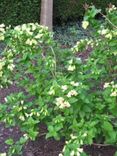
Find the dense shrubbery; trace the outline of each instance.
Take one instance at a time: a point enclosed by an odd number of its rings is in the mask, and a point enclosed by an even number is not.
[[[0,2],[0,23],[4,23],[8,25],[17,25],[25,23],[34,22],[38,22],[40,17],[40,4],[41,0],[26,0],[28,1],[22,0],[11,0],[10,2],[7,0],[5,0]],[[94,3],[95,6],[101,8],[104,10],[104,9],[110,2],[116,5],[117,5],[117,1],[115,0],[96,0],[98,1],[90,0],[55,0],[54,3],[54,22],[58,23],[58,22],[62,23],[67,21],[69,19],[75,20],[80,16],[84,14],[84,11],[83,4],[87,3],[89,4]]]
[[[40,17],[39,18],[40,10],[40,2],[41,0],[14,0],[16,1],[12,0],[11,1],[7,0],[2,0],[4,1],[0,1],[0,23],[5,23],[7,25],[17,25],[25,23],[34,22],[38,22]]]
[[[46,138],[53,137],[58,140],[65,137],[66,142],[63,151],[59,156],[84,156],[87,154],[83,153],[82,145],[85,144],[99,143],[110,144],[117,144],[117,126],[116,122],[117,118],[117,109],[116,102],[117,90],[116,73],[117,67],[116,63],[117,49],[117,27],[116,23],[117,19],[117,9],[113,6],[107,10],[107,15],[102,25],[101,22],[94,19],[95,15],[101,11],[92,6],[86,13],[82,25],[85,30],[88,27],[95,30],[91,36],[94,38],[80,40],[72,49],[71,51],[67,50],[60,55],[61,49],[57,48],[52,39],[51,33],[48,32],[47,28],[42,27],[37,24],[23,24],[22,26],[18,26],[13,29],[9,28],[4,28],[4,24],[0,26],[0,39],[6,42],[7,46],[0,61],[0,80],[1,88],[13,83],[25,89],[25,92],[21,92],[12,94],[5,98],[5,103],[0,105],[0,121],[5,122],[7,126],[19,126],[24,135],[16,144],[11,138],[5,142],[10,145],[9,156],[19,152],[22,148],[22,146],[29,138],[34,140],[39,133],[38,124],[42,122],[47,125],[48,131]],[[88,59],[83,61],[80,57],[76,57],[78,52],[82,52],[88,49],[89,47],[92,51]],[[33,97],[32,101],[28,100]]]

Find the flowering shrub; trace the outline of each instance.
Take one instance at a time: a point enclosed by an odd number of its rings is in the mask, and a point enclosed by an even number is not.
[[[58,49],[52,39],[51,34],[47,29],[37,24],[25,24],[21,26],[18,26],[13,29],[9,28],[4,28],[4,25],[1,26],[0,35],[2,40],[6,42],[7,46],[0,61],[0,82],[2,88],[13,83],[24,89],[24,91],[10,95],[5,98],[5,103],[0,105],[0,120],[4,122],[9,126],[19,126],[21,130],[24,134],[18,142],[14,143],[13,139],[9,139],[5,142],[10,145],[9,155],[13,155],[21,152],[22,146],[28,139],[35,140],[35,139],[39,133],[38,123],[42,122],[46,124],[48,129],[46,136],[46,138],[53,137],[57,140],[65,137],[65,146],[59,156],[85,156],[82,146],[85,144],[99,143],[110,144],[117,144],[117,125],[115,121],[117,120],[117,109],[116,100],[117,92],[116,73],[117,67],[116,63],[117,49],[117,28],[116,24],[117,18],[117,9],[112,5],[107,11],[107,16],[102,24],[94,18],[100,11],[93,6],[88,9],[84,18],[83,27],[85,28],[90,27],[95,30],[91,33],[93,38],[81,40],[72,48],[71,53],[64,51],[61,56],[57,53],[62,49]],[[88,49],[91,48],[91,53],[88,59],[86,60],[76,57],[77,53]],[[30,97],[34,100],[29,101]]]

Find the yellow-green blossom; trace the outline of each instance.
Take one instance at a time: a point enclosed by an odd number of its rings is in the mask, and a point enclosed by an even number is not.
[[[0,41],[3,41],[5,37],[4,36],[1,32],[0,34]]]
[[[68,87],[67,85],[63,85],[62,87],[61,85],[61,88],[64,92],[65,91],[69,88]]]
[[[110,85],[110,83],[105,83],[103,87],[104,88],[108,88]]]
[[[34,39],[27,39],[26,44],[29,45],[36,45],[37,43],[38,42]]]
[[[77,90],[70,90],[72,91],[68,92],[67,97],[77,96],[79,94],[75,91]]]
[[[65,108],[69,108],[70,107],[70,103],[68,101],[64,101],[66,100],[62,97],[58,97],[60,98],[56,98],[56,105],[61,109]]]
[[[82,27],[85,29],[88,27],[89,23],[88,21],[83,21],[82,23]]]
[[[79,86],[80,84],[80,83],[72,81],[69,83],[73,86]]]
[[[15,65],[13,64],[9,64],[8,67],[9,71],[10,69],[12,72],[15,67]]]
[[[68,71],[74,71],[76,69],[75,65],[69,65],[68,67]]]
[[[105,35],[106,38],[111,39],[112,39],[112,35],[113,34],[109,33]]]
[[[0,71],[0,77],[2,77],[3,73],[3,71]]]
[[[115,91],[113,91],[110,96],[115,97],[117,97],[117,90]]]

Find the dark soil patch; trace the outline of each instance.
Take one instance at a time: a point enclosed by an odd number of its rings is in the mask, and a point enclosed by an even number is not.
[[[114,155],[117,150],[117,148],[113,146],[99,146],[94,145],[90,146],[84,146],[84,151],[88,154],[90,155],[88,156],[114,156]]]

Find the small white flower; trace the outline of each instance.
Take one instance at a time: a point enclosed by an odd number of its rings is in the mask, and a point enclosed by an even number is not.
[[[71,82],[70,84],[73,86],[79,86],[80,84],[80,83],[72,81]]]
[[[60,152],[59,156],[63,156],[62,152],[61,154]]]
[[[0,24],[0,28],[2,28],[6,26],[4,24]]]
[[[75,156],[75,152],[73,151],[71,151],[70,156]]]
[[[63,108],[69,108],[70,107],[70,103],[66,101],[64,101],[63,106],[60,107]]]
[[[8,102],[7,98],[5,96],[4,101],[7,102]]]
[[[5,29],[0,27],[0,32],[4,33],[5,31]]]
[[[76,67],[74,66],[76,65],[69,65],[68,67],[68,71],[74,71]]]
[[[9,66],[8,64],[8,69],[12,71],[14,71],[12,70],[16,67],[15,66],[14,64],[10,64]]]
[[[85,29],[88,27],[89,23],[88,21],[83,21],[82,23],[82,27]]]
[[[3,71],[0,71],[0,77],[2,77],[3,73]]]
[[[67,95],[67,97],[77,96],[79,94],[75,91],[77,90],[71,90]]]
[[[76,139],[78,137],[76,136],[75,136],[72,134],[70,135],[71,139]]]
[[[19,118],[21,121],[25,121],[25,120],[24,116],[20,116]]]
[[[115,97],[117,96],[117,91],[113,91],[115,92],[112,92],[110,96]]]
[[[59,108],[63,109],[64,108],[69,108],[70,106],[69,102],[65,101],[63,97],[58,97],[60,98],[56,98],[56,104]]]
[[[0,70],[2,70],[2,69],[5,64],[5,63],[1,61],[0,64]]]
[[[25,101],[21,100],[21,104],[24,104],[24,102]]]
[[[6,156],[6,153],[0,153],[0,156]]]
[[[27,134],[23,134],[23,136],[26,138],[24,139],[28,139],[28,135]]]
[[[77,151],[81,153],[83,152],[83,148],[77,148]]]
[[[67,62],[70,64],[74,63],[73,62],[73,59],[72,59]]]
[[[30,45],[34,45],[32,44],[36,45],[37,43],[38,42],[34,39],[27,39],[26,44]]]
[[[84,133],[83,136],[86,137],[87,135],[87,133]]]
[[[3,87],[1,84],[0,88],[2,89]]]
[[[21,30],[21,27],[20,26],[16,26],[14,29],[14,30],[19,31]]]
[[[109,83],[105,83],[103,87],[103,88],[107,88],[111,85]]]
[[[3,41],[5,37],[4,36],[3,34],[0,34],[0,41]]]
[[[68,87],[67,85],[63,85],[62,87],[61,85],[61,88],[64,92],[65,91],[69,88]]]
[[[110,33],[104,36],[107,37],[105,38],[112,39],[112,34]]]
[[[55,91],[53,87],[51,87],[49,92],[47,93],[50,95],[55,95]]]
[[[23,31],[28,29],[26,25],[27,24],[23,24],[21,27]]]
[[[39,39],[44,35],[42,34],[38,34],[34,37],[37,39]]]
[[[99,34],[104,35],[108,33],[108,29],[104,29],[99,32],[101,33]]]
[[[81,155],[78,151],[76,156],[80,156]]]
[[[52,90],[50,90],[48,94],[51,95],[55,95],[55,93],[54,89]]]

